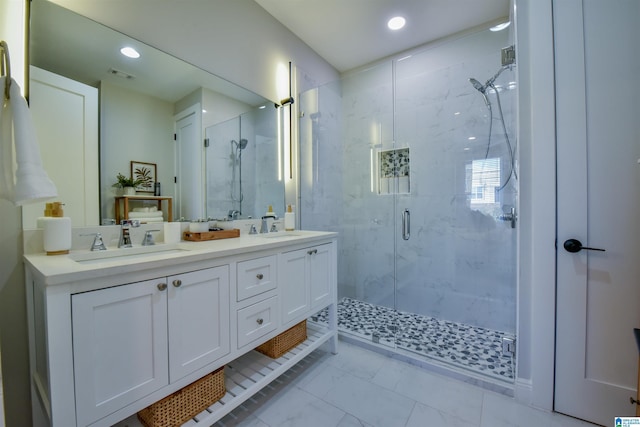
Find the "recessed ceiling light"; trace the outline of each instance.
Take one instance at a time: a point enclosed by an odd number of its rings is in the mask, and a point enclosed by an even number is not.
[[[130,58],[138,58],[140,57],[140,53],[138,51],[131,47],[123,47],[120,51],[122,54]]]
[[[507,21],[497,25],[490,28],[490,31],[497,32],[497,31],[501,31],[505,29],[510,26],[510,21]]]
[[[388,28],[392,30],[398,30],[404,27],[406,22],[405,18],[401,16],[397,16],[392,18],[388,21]]]

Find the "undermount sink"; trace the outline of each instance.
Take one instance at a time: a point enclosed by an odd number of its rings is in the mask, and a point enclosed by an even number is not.
[[[285,232],[287,231],[283,232],[275,232],[264,234],[260,234],[261,237],[264,238],[270,239],[285,238],[301,236],[303,235],[301,233],[289,232]]]
[[[160,255],[183,253],[190,251],[175,244],[170,245],[160,244],[162,245],[144,246],[128,248],[109,249],[105,251],[96,251],[71,254],[68,256],[73,260],[82,264],[90,264],[114,261],[121,261],[144,258]]]

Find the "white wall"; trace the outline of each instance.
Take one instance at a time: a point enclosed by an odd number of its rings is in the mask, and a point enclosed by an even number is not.
[[[117,173],[121,173],[126,176],[130,176],[130,161],[136,161],[157,164],[157,181],[161,183],[161,194],[167,196],[173,196],[174,190],[173,178],[174,174],[174,143],[173,139],[174,125],[174,105],[154,97],[131,91],[103,81],[101,85],[100,165],[101,183],[101,218],[115,218],[114,199],[117,189],[111,186],[116,182]]]
[[[54,2],[182,59],[252,91],[270,100],[278,100],[276,89],[276,71],[279,64],[287,64],[292,61],[310,71],[316,85],[338,79],[338,72],[256,3],[248,0],[224,1],[196,1],[184,2],[148,0],[138,0],[134,2],[127,0],[96,1],[76,0],[53,0]]]
[[[23,251],[22,236],[21,210],[6,200],[0,200],[0,216],[1,220],[0,233],[0,304],[0,349],[2,364],[3,395],[6,426],[31,426],[30,398],[28,364],[28,350],[24,274],[22,258]],[[12,72],[12,76],[24,90],[25,79],[25,26],[26,0],[0,0],[0,39],[7,41],[10,49]]]
[[[520,206],[520,273],[518,335],[519,340],[518,379],[516,391],[520,399],[538,407],[549,410],[553,408],[555,304],[555,218],[556,214],[555,193],[556,178],[555,171],[555,123],[553,42],[551,0],[517,0],[518,42],[518,67],[520,87],[519,112],[520,140],[520,175],[521,179]]]

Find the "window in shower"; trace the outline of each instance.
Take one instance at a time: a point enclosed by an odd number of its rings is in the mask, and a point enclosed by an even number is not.
[[[466,164],[466,190],[471,206],[478,210],[482,210],[483,206],[496,204],[496,192],[500,185],[500,158],[489,158],[485,159],[473,160]]]

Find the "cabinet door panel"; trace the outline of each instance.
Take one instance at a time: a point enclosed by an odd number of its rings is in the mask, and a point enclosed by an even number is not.
[[[281,285],[282,321],[284,325],[302,316],[308,311],[310,303],[309,294],[309,289],[307,275],[308,271],[307,250],[306,249],[281,254],[279,270],[279,280]]]
[[[73,295],[72,306],[73,348],[78,425],[87,425],[168,384],[167,357],[166,310],[167,292],[157,288],[159,283],[166,284],[165,279],[158,279]]]
[[[311,309],[319,308],[330,301],[331,293],[331,288],[333,269],[332,258],[332,244],[328,244],[315,247],[310,255],[310,282],[311,304]]]
[[[229,331],[229,270],[228,265],[214,268],[168,277],[169,291],[168,297],[169,349],[170,381],[173,382],[229,353],[230,348]]]

